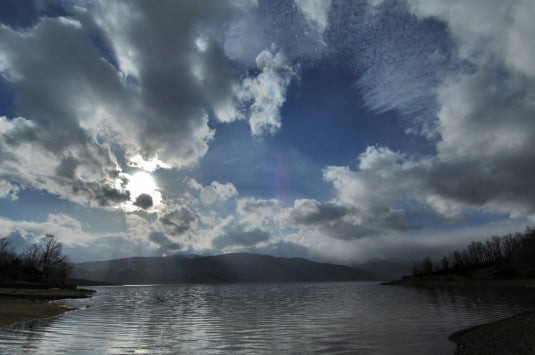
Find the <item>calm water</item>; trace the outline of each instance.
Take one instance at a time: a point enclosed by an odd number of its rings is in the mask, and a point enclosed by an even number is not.
[[[454,344],[446,339],[455,330],[509,316],[530,308],[530,294],[511,295],[508,291],[481,291],[423,290],[393,286],[384,286],[368,282],[347,283],[190,285],[115,287],[101,287],[92,299],[64,301],[64,304],[83,308],[56,318],[14,326],[0,331],[0,353],[147,353],[355,353],[416,354],[420,353],[453,354]]]

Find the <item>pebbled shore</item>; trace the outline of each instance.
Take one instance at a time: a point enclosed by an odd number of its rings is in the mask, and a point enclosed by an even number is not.
[[[535,354],[535,311],[531,311],[518,314],[509,318],[490,323],[477,326],[456,332],[451,335],[449,339],[457,344],[456,354],[462,355],[467,354]]]

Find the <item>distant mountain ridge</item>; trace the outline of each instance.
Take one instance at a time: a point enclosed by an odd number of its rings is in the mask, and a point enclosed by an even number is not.
[[[387,280],[385,276],[350,266],[321,263],[301,258],[284,258],[258,254],[242,253],[222,254],[224,255],[206,256],[178,255],[166,257],[136,257],[104,261],[79,263],[75,265],[73,271],[74,277],[102,282],[108,282],[116,284],[156,284],[191,283],[228,283],[251,282],[303,282],[326,281],[372,281]]]

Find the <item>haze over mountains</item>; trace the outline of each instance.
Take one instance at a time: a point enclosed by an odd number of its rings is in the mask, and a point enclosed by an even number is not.
[[[194,283],[274,282],[356,281],[372,281],[389,279],[388,277],[355,267],[315,262],[301,258],[285,258],[256,254],[240,253],[211,256],[179,255],[164,257],[137,257],[94,262],[77,263],[74,268],[74,277],[102,282],[110,282],[116,284],[157,284]]]

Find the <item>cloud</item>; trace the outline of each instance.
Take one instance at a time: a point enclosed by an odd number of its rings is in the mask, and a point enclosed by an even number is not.
[[[296,74],[295,70],[287,61],[284,55],[280,51],[273,55],[270,51],[264,50],[256,58],[256,63],[257,67],[261,72],[255,77],[248,77],[243,80],[241,87],[237,95],[240,100],[244,103],[249,104],[249,115],[248,119],[252,134],[256,136],[265,133],[273,133],[279,130],[281,125],[280,109],[286,99],[286,90],[292,79]]]
[[[349,213],[351,213],[351,207],[340,205],[333,203],[328,203],[322,204],[315,200],[298,199],[294,203],[293,207],[289,213],[289,217],[292,222],[298,225],[317,225],[337,221]]]
[[[196,214],[186,207],[180,207],[166,211],[159,217],[159,221],[163,224],[165,228],[168,232],[173,235],[180,235],[193,228],[199,218]]]
[[[332,2],[331,0],[295,0],[295,3],[309,23],[319,34],[323,34],[326,29],[328,25],[328,12]]]
[[[82,204],[117,207],[129,197],[119,176],[124,166],[120,167],[115,154],[123,155],[127,164],[149,169],[193,166],[204,156],[215,131],[208,126],[209,117],[220,116],[220,108],[233,108],[238,100],[233,88],[240,85],[240,78],[232,71],[216,34],[235,16],[248,10],[222,1],[212,4],[200,4],[196,2],[161,2],[156,7],[133,1],[109,3],[101,2],[63,9],[70,17],[42,17],[27,28],[16,29],[1,25],[0,30],[0,72],[14,93],[17,118],[0,118],[0,153],[4,162],[0,174],[4,186],[16,183],[18,188],[42,189]]]
[[[491,222],[487,224],[478,226],[450,226],[446,228],[429,229],[425,230],[375,235],[357,239],[334,239],[326,238],[320,234],[298,234],[290,236],[286,239],[306,248],[311,257],[341,263],[353,263],[374,257],[387,260],[394,260],[411,263],[427,255],[434,257],[440,257],[448,254],[455,250],[463,250],[472,240],[483,241],[492,235],[502,235],[524,230],[526,221],[507,221]]]
[[[200,197],[202,202],[207,205],[213,204],[217,202],[223,202],[234,196],[238,194],[237,190],[232,183],[227,183],[223,184],[216,181],[213,181],[210,185],[200,188]]]
[[[436,89],[438,103],[436,133],[440,137],[436,146],[437,152],[433,165],[424,172],[424,189],[430,191],[439,202],[449,201],[461,208],[471,207],[507,213],[514,217],[533,216],[535,211],[532,193],[533,189],[532,174],[533,170],[534,148],[530,133],[535,130],[532,118],[535,114],[535,64],[525,58],[534,58],[535,44],[531,34],[535,29],[531,21],[526,20],[535,10],[533,3],[528,1],[508,2],[454,2],[447,6],[437,1],[423,2],[410,2],[410,9],[421,18],[433,17],[446,22],[458,47],[458,55],[472,65],[470,69],[450,74]],[[488,23],[488,18],[496,20]]]
[[[66,142],[63,138],[51,133],[36,123],[20,117],[12,119],[0,116],[0,158],[3,162],[0,168],[0,178],[5,186],[11,186],[7,192],[12,196],[21,188],[44,189],[63,198],[67,198],[81,204],[87,204],[95,206],[105,206],[116,205],[129,199],[129,194],[120,187],[119,167],[115,157],[108,146],[99,143],[82,135],[80,144]]]
[[[128,129],[128,136],[123,135],[119,137],[124,146],[146,159],[155,157],[171,166],[181,167],[193,165],[205,154],[214,133],[208,126],[208,116],[215,109],[233,105],[234,97],[232,88],[236,83],[221,47],[213,36],[224,28],[224,23],[241,10],[223,1],[212,4],[189,1],[177,3],[165,0],[154,7],[140,1],[131,2],[100,3],[90,8],[91,15],[117,58],[120,72],[133,83],[137,93],[135,106],[138,110],[136,116],[122,122]],[[200,38],[204,44],[201,48],[197,44]],[[204,23],[201,31],[200,23]]]
[[[245,198],[237,200],[236,211],[240,221],[246,228],[251,229],[273,230],[281,226],[281,219],[284,208],[281,202],[276,199],[266,199]]]
[[[362,237],[369,233],[374,234],[390,230],[407,230],[416,228],[418,226],[405,222],[405,216],[406,212],[402,205],[408,199],[412,199],[410,194],[418,184],[419,180],[413,176],[412,169],[415,164],[402,155],[387,148],[380,147],[369,147],[359,157],[358,171],[353,171],[349,167],[337,166],[329,166],[324,171],[324,179],[332,183],[335,190],[334,204],[344,206],[352,211],[344,218],[346,224],[355,226],[354,237]]]
[[[447,4],[439,1],[417,1],[408,1],[409,6],[413,13],[423,18],[436,17],[446,22],[459,46],[459,55],[475,63],[479,66],[485,66],[496,59],[503,62],[508,69],[521,72],[531,77],[535,76],[535,69],[532,60],[535,56],[535,41],[532,34],[535,29],[531,16],[535,11],[535,5],[532,1],[524,0],[510,2],[494,1],[454,1]],[[494,21],[487,21],[490,17]]]
[[[529,36],[531,23],[525,17],[535,12],[530,2],[502,3],[456,2],[446,5],[440,2],[409,2],[409,7],[381,3],[373,8],[369,19],[345,28],[359,35],[374,34],[374,57],[365,54],[361,61],[362,75],[358,82],[364,90],[364,96],[370,108],[378,111],[396,109],[417,119],[425,134],[436,146],[436,154],[431,153],[426,156],[412,156],[383,147],[369,147],[360,155],[357,170],[344,166],[329,166],[324,169],[324,178],[334,185],[336,196],[332,203],[351,206],[354,210],[341,219],[340,228],[353,216],[352,224],[381,233],[389,230],[402,231],[416,226],[409,222],[415,213],[437,214],[447,219],[460,218],[468,213],[504,213],[514,218],[533,217],[534,210],[533,197],[532,166],[534,147],[529,133],[535,131],[533,124],[535,88],[532,73],[533,63],[524,59],[533,57],[533,39]],[[337,12],[327,36],[343,40],[348,33],[338,29],[348,17]],[[436,27],[438,34],[448,32],[437,30],[446,25],[453,38],[437,38],[434,42],[422,30],[423,24]],[[378,42],[403,61],[389,61],[390,56],[375,50]],[[399,25],[400,21],[404,22],[403,38],[397,40],[391,24]],[[309,202],[307,216],[321,217],[320,209]],[[377,26],[389,18],[392,22],[379,32]],[[406,18],[407,10],[415,13],[420,19]],[[497,19],[490,24],[488,18]],[[427,108],[421,112],[422,103]],[[406,42],[410,37],[412,44]]]
[[[13,221],[0,216],[0,235],[7,237],[20,252],[34,243],[38,242],[46,234],[54,234],[63,245],[65,254],[71,257],[75,262],[93,260],[105,260],[136,255],[152,256],[160,254],[147,239],[146,235],[129,235],[125,233],[102,233],[88,232],[78,220],[65,214],[50,214],[44,222],[24,221]]]
[[[216,237],[212,241],[213,246],[221,250],[222,250],[228,247],[250,247],[260,243],[269,240],[270,236],[268,232],[258,229],[254,229],[250,231],[238,231],[230,230],[225,234]]]
[[[99,2],[73,7],[66,6],[61,12],[67,16],[44,15],[24,28],[0,26],[0,72],[14,94],[17,118],[2,118],[0,135],[0,151],[5,169],[0,169],[0,178],[5,186],[16,186],[5,193],[13,195],[19,188],[42,189],[84,205],[120,208],[129,198],[127,185],[128,175],[122,172],[126,165],[152,171],[158,168],[186,168],[195,165],[206,153],[215,131],[207,124],[212,117],[226,123],[246,117],[255,136],[281,129],[280,109],[285,101],[287,87],[296,73],[296,65],[289,62],[281,52],[258,51],[256,71],[231,66],[219,33],[228,33],[230,24],[242,15],[255,16],[256,6],[237,6],[232,2],[207,3],[162,1],[156,6],[149,6],[142,1],[118,1],[113,3]],[[208,190],[204,193],[207,201],[227,199],[223,192],[212,186],[215,192]],[[228,185],[226,194],[234,194]]]
[[[15,200],[18,198],[17,195],[18,190],[19,192],[19,187],[16,185],[9,182],[0,180],[0,198],[5,198],[9,197],[11,200]]]
[[[174,242],[162,232],[151,232],[148,237],[149,240],[155,243],[160,247],[160,251],[164,254],[169,252],[170,251],[181,251],[182,247],[180,243]]]
[[[403,116],[406,131],[415,134],[422,134],[428,138],[434,138],[434,115],[436,110],[435,89],[445,76],[456,71],[465,63],[454,55],[451,49],[454,45],[448,34],[446,26],[438,20],[427,19],[422,21],[412,14],[406,4],[401,1],[342,1],[329,8],[329,24],[323,37],[328,49],[322,52],[323,60],[347,68],[353,72],[357,90],[354,94],[361,96],[366,107],[373,112],[380,113],[395,111]]]
[[[429,221],[455,223],[474,214],[498,214],[500,218],[535,218],[535,188],[532,176],[535,169],[535,145],[531,136],[535,129],[535,47],[532,2],[468,1],[355,2],[298,1],[282,7],[266,1],[245,8],[232,2],[159,2],[157,6],[140,1],[87,3],[84,7],[66,7],[64,17],[40,16],[24,28],[0,25],[0,70],[3,85],[13,92],[14,117],[0,117],[0,197],[15,199],[18,191],[25,189],[43,190],[88,207],[124,208],[128,230],[114,235],[89,233],[78,222],[53,214],[44,222],[16,222],[19,241],[29,240],[46,231],[57,232],[70,248],[90,249],[92,245],[104,255],[122,255],[127,251],[153,255],[174,251],[263,250],[282,253],[281,248],[324,259],[335,258],[347,260],[372,253],[413,255],[441,250],[454,236],[427,225]],[[280,131],[284,120],[281,114],[291,82],[297,79],[301,68],[317,70],[325,63],[350,71],[367,108],[379,113],[395,110],[402,115],[405,132],[421,134],[432,149],[416,148],[417,154],[378,144],[356,153],[357,163],[324,167],[323,179],[334,188],[331,200],[319,201],[310,196],[285,204],[277,199],[239,198],[235,184],[215,181],[205,186],[191,179],[177,187],[175,182],[204,157],[221,122],[246,121],[254,138]],[[155,172],[144,179],[133,185],[133,168]],[[140,209],[125,209],[133,201]],[[103,250],[106,243],[112,246],[113,253]],[[155,187],[147,192],[147,180]]]
[[[23,31],[16,31],[4,26],[0,27],[0,55],[5,61],[1,72],[16,93],[17,112],[21,117],[11,119],[4,117],[0,118],[0,143],[3,163],[0,175],[4,181],[15,181],[23,188],[43,189],[80,203],[107,206],[126,199],[128,194],[115,187],[120,169],[108,144],[99,142],[95,135],[83,127],[88,117],[97,118],[101,116],[98,112],[99,107],[112,106],[113,97],[119,100],[125,99],[124,90],[112,67],[101,60],[94,60],[101,55],[85,39],[80,23],[71,19],[45,17],[34,26]],[[40,52],[39,58],[30,54]]]

